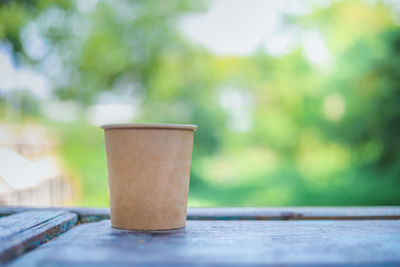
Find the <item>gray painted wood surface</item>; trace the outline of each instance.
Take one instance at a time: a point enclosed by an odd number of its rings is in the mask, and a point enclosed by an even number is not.
[[[256,207],[240,207],[202,208],[188,208],[187,219],[190,220],[329,220],[333,219],[338,220],[364,220],[387,219],[400,219],[400,207],[394,207],[270,207],[266,208]],[[49,208],[49,210],[60,210],[69,211],[78,214],[79,221],[83,223],[97,221],[110,218],[109,208],[63,208]],[[35,209],[26,207],[0,207],[0,216],[2,216],[28,209]]]
[[[58,235],[64,232],[73,226],[78,220],[77,215],[69,212],[63,211],[36,210],[34,211],[25,211],[0,218],[0,263],[10,260],[22,254],[28,250],[38,246],[43,243],[48,241]]]
[[[361,220],[388,219],[400,219],[400,207],[270,207],[266,208],[256,207],[225,207],[221,208],[188,208],[188,219],[195,220],[333,220]]]
[[[400,265],[400,220],[347,220],[279,221],[265,220],[187,221],[187,228],[170,231],[140,232],[112,229],[108,220],[79,225],[49,242],[11,262],[10,266],[53,266],[57,265],[68,266],[156,266],[161,264],[172,266],[205,265],[224,266],[247,265],[319,265],[323,264],[342,265]]]

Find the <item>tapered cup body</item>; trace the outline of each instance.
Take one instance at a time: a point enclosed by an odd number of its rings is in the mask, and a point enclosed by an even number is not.
[[[198,128],[192,125],[147,124],[126,124],[122,125],[105,125],[101,127],[105,130],[105,141],[110,199],[111,225],[116,228],[136,230],[164,230],[181,228],[185,226],[187,205],[190,177],[190,169],[192,154],[194,131]]]

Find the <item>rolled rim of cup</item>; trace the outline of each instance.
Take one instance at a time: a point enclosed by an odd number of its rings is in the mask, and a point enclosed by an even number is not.
[[[197,130],[197,125],[185,124],[174,124],[154,123],[149,124],[145,123],[143,124],[137,123],[126,123],[122,124],[109,124],[101,125],[101,128],[105,130],[110,129],[132,129],[130,128],[137,129],[163,129],[182,130],[190,130],[194,131]]]

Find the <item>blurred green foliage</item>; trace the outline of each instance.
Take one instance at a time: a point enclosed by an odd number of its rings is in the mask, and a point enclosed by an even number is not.
[[[285,55],[277,57],[270,55],[261,48],[249,56],[218,56],[188,42],[177,28],[181,15],[206,9],[206,3],[195,1],[122,1],[100,1],[92,13],[83,15],[70,1],[3,1],[0,8],[0,38],[11,45],[14,55],[24,64],[29,64],[46,73],[53,83],[55,96],[60,99],[78,101],[84,108],[94,103],[101,92],[124,93],[120,88],[125,86],[133,97],[140,100],[140,112],[134,122],[194,123],[200,127],[196,133],[192,166],[189,205],[391,205],[400,205],[400,30],[398,16],[390,2],[372,1],[335,1],[324,7],[315,7],[309,15],[286,17],[287,27],[292,27],[300,32],[312,31],[321,35],[330,53],[331,63],[325,66],[311,63],[304,55],[304,49],[300,44]],[[84,118],[72,123],[53,125],[60,139],[60,153],[67,168],[82,190],[78,204],[88,206],[106,206],[108,201],[106,170],[102,130],[89,126]],[[28,23],[34,23],[48,46],[47,54],[33,59],[24,49],[20,33]]]

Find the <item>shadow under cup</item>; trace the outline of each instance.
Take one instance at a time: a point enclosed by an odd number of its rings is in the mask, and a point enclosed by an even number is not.
[[[181,228],[185,226],[186,220],[187,202],[190,178],[190,169],[192,154],[194,132],[198,127],[194,125],[166,124],[115,124],[101,126],[105,131],[105,143],[108,173],[108,178],[110,198],[111,227],[135,230],[164,230]]]

